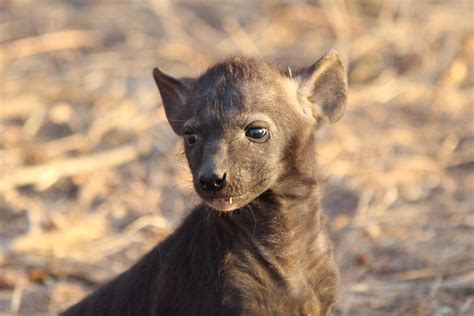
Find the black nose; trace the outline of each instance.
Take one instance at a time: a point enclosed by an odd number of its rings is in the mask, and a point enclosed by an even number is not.
[[[220,175],[213,173],[206,175],[207,174],[199,176],[199,181],[202,189],[206,191],[218,191],[224,188],[226,184],[227,176],[225,172]]]

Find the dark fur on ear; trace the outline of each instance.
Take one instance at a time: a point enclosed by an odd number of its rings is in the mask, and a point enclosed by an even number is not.
[[[190,78],[182,79],[177,79],[164,73],[158,68],[154,68],[153,73],[154,78],[161,96],[167,118],[172,128],[176,134],[181,135],[183,134],[183,123],[189,118],[192,110],[186,107],[186,101],[189,95],[194,80]]]
[[[300,71],[297,76],[299,83],[298,91],[300,102],[305,113],[313,116],[317,123],[327,122],[334,123],[338,121],[342,116],[345,110],[347,101],[347,76],[340,54],[335,50],[331,50],[311,66]]]

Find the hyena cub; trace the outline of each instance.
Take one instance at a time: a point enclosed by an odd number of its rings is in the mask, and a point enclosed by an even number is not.
[[[326,231],[320,205],[320,179],[315,158],[316,132],[322,126],[339,121],[345,109],[347,96],[346,74],[338,52],[330,51],[314,64],[297,72],[282,71],[263,61],[247,58],[232,58],[215,65],[197,78],[176,79],[155,68],[153,74],[160,93],[168,120],[174,132],[183,138],[186,157],[192,174],[195,189],[203,201],[193,210],[176,231],[131,268],[66,311],[65,315],[326,315],[335,300],[338,284],[338,272],[333,253],[333,248]]]

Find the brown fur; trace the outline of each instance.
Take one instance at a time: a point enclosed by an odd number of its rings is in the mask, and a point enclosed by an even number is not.
[[[312,66],[293,74],[285,73],[262,61],[244,58],[232,58],[214,66],[197,79],[175,79],[155,69],[154,74],[170,125],[178,135],[195,137],[195,144],[185,143],[185,150],[197,192],[204,202],[196,207],[175,232],[128,270],[66,311],[65,315],[326,315],[335,300],[338,281],[338,272],[320,208],[320,179],[315,159],[316,145],[315,131],[321,126],[339,120],[345,108],[347,91],[345,72],[338,54],[332,50]],[[211,190],[203,184],[202,177],[218,175],[226,182],[219,189]],[[266,129],[268,133],[265,140],[250,139],[246,132],[253,127]]]

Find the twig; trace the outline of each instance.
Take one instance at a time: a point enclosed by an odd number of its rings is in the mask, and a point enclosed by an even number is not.
[[[230,17],[225,20],[224,27],[229,36],[232,41],[243,54],[253,56],[258,55],[258,49],[249,35],[242,27],[236,19]]]
[[[61,178],[90,172],[98,169],[114,167],[136,159],[140,154],[141,151],[138,145],[125,145],[125,146],[104,152],[98,153],[83,157],[60,160],[36,166],[22,168],[15,170],[9,174],[0,178],[0,192],[19,186],[33,184],[39,189],[45,189]]]
[[[23,295],[24,287],[22,284],[20,284],[15,287],[11,297],[10,308],[12,314],[17,315],[18,312],[20,307]]]
[[[69,31],[62,31],[45,34],[38,36],[25,38],[3,44],[0,48],[0,63],[7,63],[12,60],[47,52],[68,49],[73,49],[89,47],[99,47],[101,42],[98,36],[93,33],[88,31],[71,30]]]

